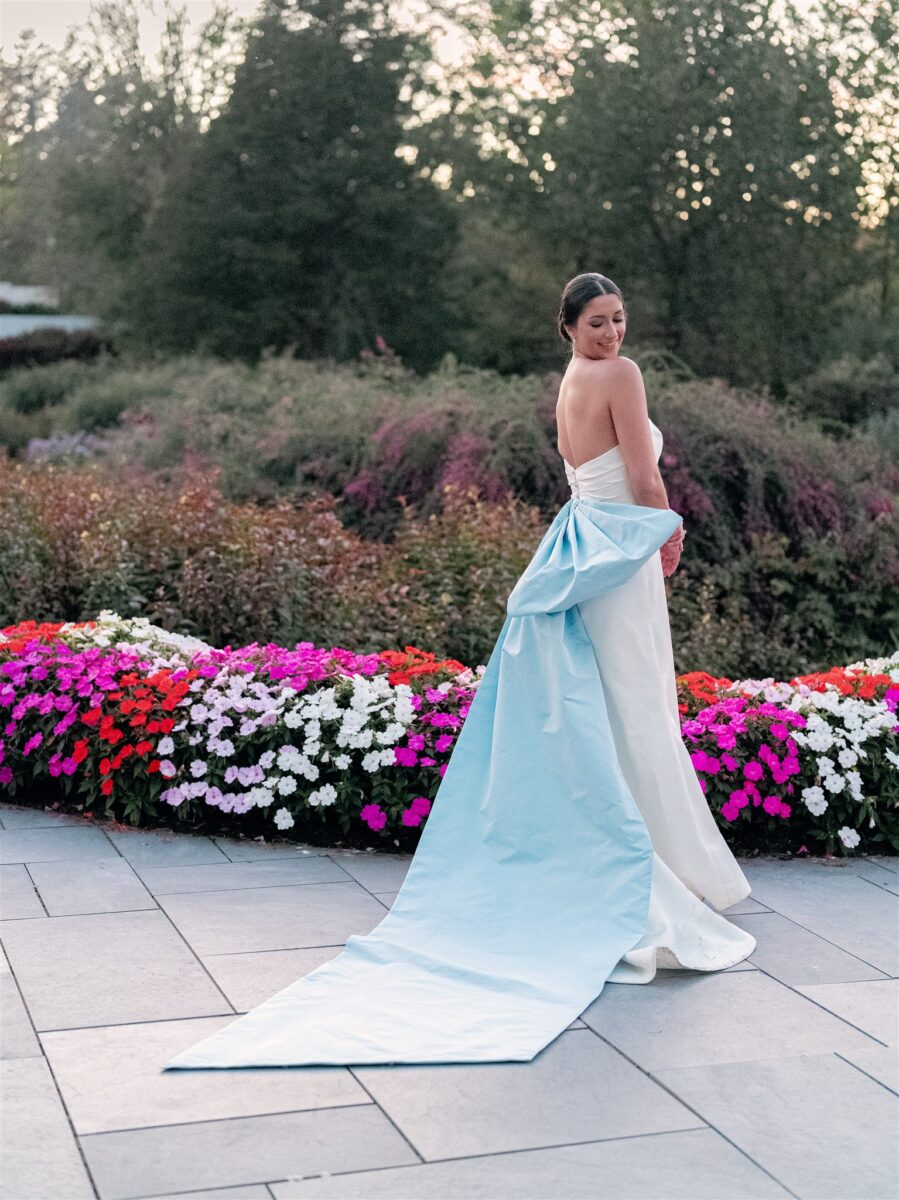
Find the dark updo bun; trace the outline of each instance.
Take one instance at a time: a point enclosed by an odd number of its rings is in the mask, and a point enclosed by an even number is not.
[[[562,338],[570,343],[571,340],[565,326],[575,325],[585,306],[594,298],[603,295],[617,295],[624,305],[623,295],[619,287],[607,277],[597,272],[584,272],[567,281],[562,294],[558,316],[558,330]]]

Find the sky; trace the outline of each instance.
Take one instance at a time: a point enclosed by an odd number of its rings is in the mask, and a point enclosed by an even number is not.
[[[56,48],[62,48],[66,33],[71,26],[83,23],[91,7],[91,0],[0,0],[0,46],[5,57],[17,39],[27,29],[33,29],[39,41]],[[163,25],[162,6],[145,3],[141,5],[141,41],[151,61],[160,42]],[[192,26],[196,27],[211,16],[215,7],[213,0],[187,0],[185,6]],[[447,37],[436,40],[435,49],[441,60],[451,61],[462,54],[462,42],[449,31]],[[258,0],[227,0],[227,6],[241,16],[248,17],[254,15],[258,7]],[[408,6],[410,17],[422,0],[409,0]],[[400,10],[405,6],[400,4],[396,7]]]

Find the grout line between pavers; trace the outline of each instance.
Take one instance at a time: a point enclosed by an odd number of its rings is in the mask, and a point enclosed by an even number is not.
[[[882,891],[884,891],[891,895],[895,896],[898,894],[890,888],[887,884],[892,881],[895,887],[896,877],[890,873],[885,871],[885,876],[883,882],[872,880],[864,876],[856,876],[863,882],[868,883]]]
[[[887,973],[872,963],[849,950],[843,946],[806,925],[782,913],[778,909],[771,908],[770,911],[799,928],[858,961],[871,969],[879,972],[883,976],[890,977]],[[748,914],[738,914],[747,917],[760,914]],[[853,877],[861,879],[860,875]]]
[[[238,1015],[235,1007],[221,986],[212,974],[197,952],[174,922],[168,912],[160,906],[159,910],[189,951],[225,1002],[235,1015]]]
[[[785,982],[763,968],[756,966],[759,971],[774,982],[788,989],[801,999],[813,1003],[829,1016],[838,1020],[885,1048],[890,1048],[889,1045],[852,1022],[829,1009],[822,1003],[814,998],[798,990],[799,985],[795,985]],[[882,980],[845,981],[849,983],[878,983]],[[820,986],[820,984],[810,984],[806,986]],[[835,1049],[830,1053],[836,1053]]]
[[[184,1016],[143,1018],[131,1021],[107,1022],[97,1025],[87,1025],[68,1027],[55,1027],[37,1030],[39,1037],[49,1034],[72,1032],[78,1033],[104,1029],[115,1029],[125,1027],[174,1022],[225,1018],[243,1014],[232,1012],[200,1014]]]
[[[138,1133],[155,1130],[183,1129],[190,1126],[221,1124],[237,1120],[242,1121],[257,1121],[273,1117],[310,1114],[329,1111],[343,1111],[355,1108],[367,1110],[377,1106],[370,1102],[356,1102],[342,1105],[324,1105],[313,1108],[277,1110],[269,1112],[232,1115],[180,1122],[172,1122],[161,1124],[153,1124],[86,1133],[79,1135],[82,1139],[89,1138],[103,1138],[126,1133]],[[340,1071],[348,1071],[346,1067],[340,1067]],[[277,1071],[283,1068],[268,1068]],[[203,1191],[209,1189],[203,1188],[198,1190]],[[245,1186],[241,1184],[231,1186]],[[261,1179],[260,1183],[267,1182]]]
[[[587,1028],[597,1037],[654,1083],[665,1091],[701,1121],[705,1127],[713,1130],[746,1159],[782,1188],[795,1200],[802,1200],[799,1196],[768,1169],[754,1158],[712,1121],[705,1117],[664,1081],[645,1068],[609,1039],[588,1025]]]
[[[308,946],[279,947],[255,950],[214,952],[202,955],[203,960],[218,957],[238,957],[247,955],[271,953],[286,953],[309,950],[326,949],[344,949],[345,943]]]
[[[36,882],[29,869],[29,864],[23,862],[23,866],[35,892],[42,908],[48,918],[50,915]],[[13,919],[23,919],[21,918],[10,918]]]
[[[400,1136],[422,1163],[425,1161],[424,1157],[410,1138],[377,1100],[370,1090],[358,1076],[354,1067],[351,1065],[346,1068],[358,1086],[362,1088],[376,1108]]]
[[[244,892],[296,886],[311,887],[333,885],[343,885],[347,883],[354,883],[361,887],[363,886],[347,875],[347,879],[318,880],[312,881],[295,880],[273,883],[262,883],[246,887],[234,888],[227,888],[217,887],[205,889],[191,889],[183,891],[152,893],[154,897],[158,897],[164,899],[170,896],[193,895],[203,895]]]
[[[324,1175],[320,1172],[312,1175],[287,1177],[269,1182],[269,1186],[273,1183],[304,1182],[321,1178],[357,1175],[364,1177],[391,1170],[413,1170],[419,1167],[491,1158],[512,1157],[519,1155],[540,1153],[544,1151],[563,1150],[571,1148],[644,1139],[672,1137],[698,1132],[717,1132],[706,1121],[700,1125],[633,1134],[628,1134],[566,1142],[547,1143],[542,1145],[456,1155],[450,1155],[426,1159],[421,1163],[411,1163],[388,1165],[344,1171],[332,1171]]]
[[[838,1051],[834,1051],[835,1056],[841,1059],[874,1082],[879,1084],[887,1090],[891,1096],[899,1096],[899,1092],[881,1079],[873,1075],[867,1070]]]

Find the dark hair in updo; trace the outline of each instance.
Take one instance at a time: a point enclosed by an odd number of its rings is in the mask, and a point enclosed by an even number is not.
[[[581,313],[589,301],[598,296],[613,294],[618,296],[624,306],[624,300],[621,290],[611,279],[597,272],[584,272],[567,281],[563,291],[558,316],[558,331],[563,339],[570,342],[570,337],[565,327],[576,323]]]

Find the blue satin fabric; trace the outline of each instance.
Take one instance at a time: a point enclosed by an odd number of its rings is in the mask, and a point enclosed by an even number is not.
[[[367,935],[352,935],[339,955],[170,1061],[166,1068],[221,1068],[281,1065],[530,1061],[596,998],[618,960],[639,941],[647,921],[652,877],[651,839],[618,764],[594,650],[577,607],[578,602],[621,585],[644,565],[681,523],[678,513],[638,505],[573,497],[559,510],[509,597],[504,622],[449,762],[403,885],[388,915]]]

